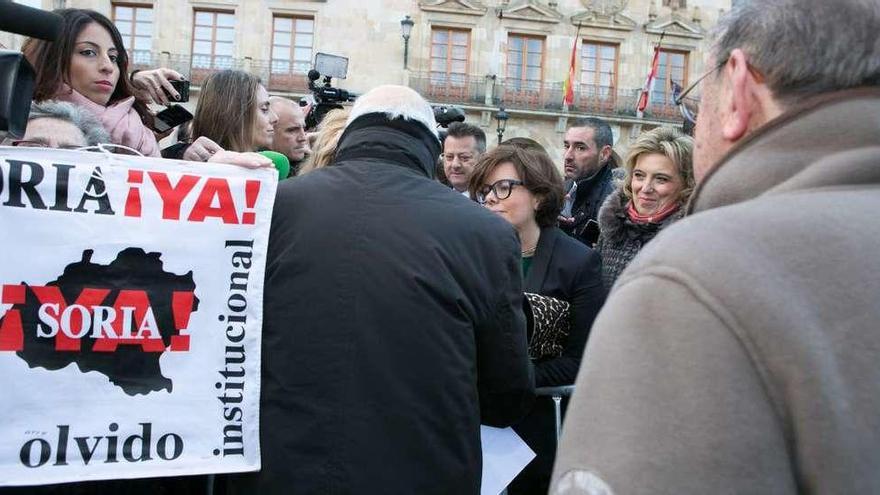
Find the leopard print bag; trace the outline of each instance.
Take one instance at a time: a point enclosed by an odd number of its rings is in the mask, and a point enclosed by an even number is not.
[[[565,301],[533,293],[524,293],[524,300],[525,312],[528,321],[529,353],[531,359],[535,360],[560,356],[563,352],[565,340],[570,332],[571,325],[570,312],[570,304]]]

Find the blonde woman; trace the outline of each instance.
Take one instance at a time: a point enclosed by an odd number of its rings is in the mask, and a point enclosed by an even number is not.
[[[345,127],[349,113],[347,109],[335,109],[328,112],[318,126],[314,141],[311,145],[312,153],[303,165],[297,175],[302,175],[309,172],[328,165],[334,160],[339,139]]]
[[[672,127],[659,127],[641,134],[630,149],[624,166],[626,174],[623,184],[606,199],[598,215],[600,234],[596,249],[602,258],[603,282],[606,289],[610,289],[617,277],[645,244],[655,237],[658,232],[683,216],[683,206],[688,200],[695,185],[692,165],[693,139]]]

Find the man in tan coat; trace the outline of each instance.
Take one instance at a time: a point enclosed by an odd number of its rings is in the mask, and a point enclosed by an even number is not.
[[[565,424],[551,494],[716,493],[880,493],[880,197],[880,4],[875,0],[740,0],[717,28],[706,75],[699,84],[703,97],[696,123],[695,171],[699,184],[689,206],[690,217],[664,231],[646,247],[618,280],[592,331]]]

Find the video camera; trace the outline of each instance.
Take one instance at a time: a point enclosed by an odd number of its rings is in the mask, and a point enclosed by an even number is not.
[[[332,78],[345,79],[347,75],[348,58],[324,53],[316,53],[314,68],[308,72],[308,86],[312,93],[314,100],[314,104],[305,120],[307,129],[314,129],[323,119],[327,112],[333,109],[342,109],[342,103],[354,101],[358,95],[340,88],[334,88],[331,84]],[[317,82],[323,75],[323,85]]]
[[[435,120],[438,125],[438,136],[441,143],[445,142],[448,133],[447,129],[449,125],[455,122],[465,122],[465,113],[463,109],[453,106],[432,106]]]
[[[453,106],[432,106],[435,120],[440,127],[446,129],[452,122],[465,122],[465,112],[461,108]]]
[[[16,137],[23,136],[27,123],[35,84],[35,74],[33,68],[19,51],[7,50],[0,50],[0,142],[8,133]],[[57,14],[5,1],[0,0],[0,30],[30,37],[54,41],[62,26],[62,18]]]

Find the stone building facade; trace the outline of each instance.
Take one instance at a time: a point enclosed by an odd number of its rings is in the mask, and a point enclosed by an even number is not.
[[[28,0],[44,8],[75,7],[99,10],[117,23],[139,67],[169,66],[189,76],[195,85],[217,68],[239,68],[259,74],[271,93],[299,98],[308,93],[305,74],[318,52],[348,57],[347,79],[334,81],[334,85],[359,93],[381,84],[405,84],[419,91],[433,103],[464,107],[469,122],[480,124],[495,143],[497,109],[502,105],[510,117],[503,137],[528,136],[540,142],[559,161],[563,134],[568,120],[581,116],[598,116],[609,120],[615,133],[617,151],[623,153],[637,131],[664,124],[680,124],[682,118],[671,102],[671,80],[685,87],[705,70],[706,33],[732,0],[187,0]],[[637,99],[662,35],[658,82],[643,119],[636,118]],[[573,104],[563,106],[563,81],[567,78],[573,50],[575,60]],[[3,34],[0,43],[10,48],[20,47],[21,39]],[[403,41],[401,20],[413,22],[409,39]]]

